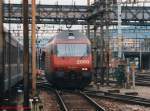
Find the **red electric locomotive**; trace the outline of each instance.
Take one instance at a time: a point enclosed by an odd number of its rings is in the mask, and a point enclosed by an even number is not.
[[[91,44],[88,38],[78,31],[73,30],[71,31],[63,31],[56,35],[47,45],[45,49],[45,69],[46,77],[50,83],[51,83],[57,87],[70,88],[83,88],[91,82],[92,74],[91,72],[92,68],[92,59],[91,48]]]

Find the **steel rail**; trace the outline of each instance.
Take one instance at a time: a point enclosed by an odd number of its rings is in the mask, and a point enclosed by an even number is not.
[[[53,92],[53,94],[54,92],[56,96],[59,104],[62,111],[69,111],[63,100],[63,98],[61,96],[59,91],[52,88],[50,84],[46,83],[47,84],[43,83],[36,84],[39,85],[37,87],[39,88],[48,90]]]
[[[105,92],[103,91],[85,91],[85,93],[89,96],[100,97],[104,98],[117,100],[132,104],[141,105],[150,107],[150,99],[147,99],[139,97],[126,95],[117,94]]]
[[[65,103],[64,102],[63,98],[61,96],[59,91],[55,90],[56,95],[58,99],[60,105],[62,109],[61,110],[65,111],[69,111]]]
[[[142,86],[150,86],[150,75],[149,74],[150,72],[140,73],[142,72],[138,73],[135,75],[136,79],[136,84]]]
[[[135,96],[127,95],[119,94],[106,92],[104,91],[90,91],[88,92],[89,91],[84,92],[89,94],[90,93],[101,94],[106,95],[110,95],[120,97],[128,98],[129,99],[133,99],[142,100],[148,102],[150,102],[150,99],[143,98]]]
[[[79,93],[86,99],[93,105],[94,105],[97,111],[107,111],[101,106],[94,100],[86,94],[82,92]]]
[[[62,91],[70,93],[74,94],[72,93],[79,95],[87,100],[87,102],[89,102],[96,110],[97,111],[106,111],[103,107],[99,105],[96,101],[89,97],[88,95],[81,91],[65,90]],[[55,92],[59,95],[57,96],[61,99],[58,101],[60,101],[65,105],[64,101],[63,103],[63,98],[62,98],[57,90],[56,91],[58,92]],[[68,110],[69,111],[67,108],[67,106],[65,106],[67,110],[64,110],[67,111]]]

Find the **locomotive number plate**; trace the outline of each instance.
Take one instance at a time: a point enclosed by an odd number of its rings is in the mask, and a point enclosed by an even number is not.
[[[90,63],[89,60],[77,60],[77,64],[89,64]]]

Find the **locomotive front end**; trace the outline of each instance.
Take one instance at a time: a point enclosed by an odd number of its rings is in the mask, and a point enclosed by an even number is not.
[[[51,74],[49,75],[47,75],[52,84],[58,87],[77,88],[83,88],[88,85],[91,81],[92,75],[91,71],[92,69],[92,61],[91,46],[90,42],[87,37],[86,37],[75,31],[71,32],[65,31],[55,37],[54,41],[53,39],[53,44],[51,45],[52,49],[51,57],[49,57],[51,60],[51,66],[49,69],[51,68]]]
[[[56,47],[56,54],[54,58],[54,63],[55,75],[54,73],[55,82],[60,81],[57,84],[61,83],[60,84],[60,85],[64,84],[64,86],[73,87],[77,86],[83,87],[90,83],[91,79],[92,60],[91,53],[90,44],[80,43],[66,43],[64,44],[57,44]]]

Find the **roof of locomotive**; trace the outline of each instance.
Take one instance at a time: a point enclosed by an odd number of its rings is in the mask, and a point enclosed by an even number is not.
[[[87,37],[77,30],[65,30],[67,31],[63,31],[57,34],[54,38],[55,42],[57,41],[58,42],[69,41],[67,42],[72,41],[86,42],[90,43],[89,39]]]
[[[66,30],[61,32],[60,32],[51,38],[46,46],[46,47],[49,46],[50,43],[86,43],[90,44],[90,42],[88,38],[80,32],[77,30]]]
[[[63,31],[57,34],[56,37],[59,38],[68,38],[68,36],[74,36],[76,38],[87,37],[85,36],[80,32],[77,30],[66,30],[64,31]]]

